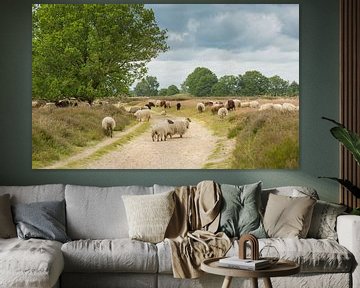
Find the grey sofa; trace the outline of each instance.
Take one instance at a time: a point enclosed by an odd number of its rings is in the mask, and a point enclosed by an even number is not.
[[[104,287],[108,288],[115,287],[220,287],[224,278],[213,275],[206,275],[197,279],[176,279],[172,278],[171,251],[166,241],[155,244],[128,239],[128,228],[122,195],[133,194],[139,195],[159,193],[171,190],[173,187],[155,185],[151,187],[136,186],[102,187],[50,184],[52,185],[22,186],[0,186],[0,195],[10,194],[12,203],[25,203],[66,199],[66,210],[67,232],[72,241],[64,244],[54,241],[36,239],[22,240],[17,238],[0,239],[0,288],[21,287]],[[360,260],[360,217],[348,215],[340,215],[337,220],[338,241],[326,239],[260,239],[260,246],[270,244],[276,247],[282,257],[296,261],[301,264],[301,273],[290,277],[281,277],[272,279],[274,287],[355,287],[360,287],[360,271],[356,263]],[[233,288],[240,284],[247,288],[250,282],[244,279],[234,279]],[[236,255],[238,247],[235,241],[227,255]],[[281,194],[287,195],[293,192],[287,187],[276,190]],[[263,190],[264,195],[270,191]]]

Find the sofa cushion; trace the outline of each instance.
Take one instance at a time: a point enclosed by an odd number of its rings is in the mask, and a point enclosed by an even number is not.
[[[149,243],[135,240],[125,239],[106,239],[102,240],[81,240],[68,242],[63,245],[61,249],[63,253],[65,262],[65,272],[120,272],[143,273],[155,273],[158,267],[157,262],[157,256],[156,245]]]
[[[175,202],[173,195],[173,191],[152,195],[124,195],[123,197],[129,228],[129,238],[154,243],[161,242],[164,238],[165,233],[170,220],[174,212]]]
[[[239,237],[244,234],[250,233],[259,238],[265,238],[266,234],[262,224],[260,212],[260,204],[261,182],[240,186],[224,184],[221,184],[222,198],[222,206],[220,214],[220,222],[218,231],[225,232],[230,237]]]
[[[67,233],[71,239],[105,239],[128,238],[128,227],[125,209],[122,199],[122,195],[132,195],[153,194],[153,187],[133,186],[101,187],[70,185],[66,185],[65,192],[67,223]]]
[[[63,270],[64,264],[63,256],[61,252],[61,243],[54,241],[36,239],[24,240],[16,238],[10,239],[0,239],[0,287],[29,287],[52,287],[54,286]]]
[[[264,214],[266,206],[270,194],[293,197],[303,197],[310,196],[310,197],[315,199],[319,199],[319,197],[315,189],[309,187],[301,186],[285,186],[281,187],[277,187],[273,188],[263,189],[261,195],[261,200],[262,210]]]
[[[10,196],[7,194],[5,194],[0,196],[0,238],[9,238],[16,237],[16,231],[11,211]]]
[[[309,229],[313,210],[316,200],[308,196],[306,197],[292,197],[270,194],[269,199],[267,204],[263,221],[264,227],[269,237],[281,237],[285,238],[290,237],[298,237],[305,238]]]
[[[11,204],[22,203],[28,203],[44,201],[59,201],[64,200],[64,196],[65,186],[62,184],[45,184],[43,185],[19,186],[0,186],[0,195],[6,194],[10,194]]]
[[[15,204],[13,207],[14,220],[16,224],[17,231],[19,238],[26,239],[35,238],[51,240],[55,240],[61,242],[69,241],[70,239],[66,234],[65,221],[65,200],[60,201],[51,201],[37,202],[25,204],[21,203]]]
[[[307,237],[312,238],[320,239],[324,239],[329,238],[327,239],[337,240],[336,223],[337,217],[345,212],[347,208],[345,205],[341,205],[318,200],[315,205],[313,213],[310,228]]]

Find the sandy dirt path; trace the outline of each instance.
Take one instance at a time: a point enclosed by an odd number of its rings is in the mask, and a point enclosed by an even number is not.
[[[189,128],[182,138],[176,135],[166,141],[153,142],[151,138],[151,128],[114,152],[111,152],[81,168],[90,169],[177,169],[181,168],[190,169],[198,169],[202,168],[215,148],[218,138],[211,133],[207,128],[198,122],[192,121]],[[153,117],[150,122],[165,121],[157,117]]]

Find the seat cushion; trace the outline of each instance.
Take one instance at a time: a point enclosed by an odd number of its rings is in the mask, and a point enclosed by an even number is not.
[[[266,245],[275,247],[278,252],[281,259],[285,259],[293,261],[297,263],[301,266],[301,273],[323,273],[332,272],[336,273],[345,272],[350,272],[355,262],[352,254],[343,246],[342,246],[336,241],[328,239],[315,239],[309,238],[305,239],[293,238],[269,238],[265,239],[259,239],[259,251]],[[233,256],[237,254],[238,248],[237,242],[235,242],[233,246],[229,251],[227,255],[229,256]],[[276,255],[268,255],[272,257]]]
[[[0,287],[26,287],[28,288],[35,287],[39,288],[44,287],[50,287],[54,286],[63,270],[64,264],[64,260],[61,251],[61,243],[54,241],[36,239],[24,240],[16,238],[9,239],[0,239]]]
[[[109,240],[111,239],[97,240],[81,240],[68,242],[63,245],[61,249],[63,253],[65,262],[65,272],[121,272],[144,273],[156,273],[158,268],[157,261],[157,253],[155,244],[124,238]]]
[[[341,272],[346,273],[350,272],[355,262],[352,254],[344,247],[334,240],[326,239],[313,239],[283,238],[269,238],[265,239],[259,239],[259,247],[260,251],[265,245],[270,245],[275,247],[279,253],[281,259],[285,259],[293,261],[301,265],[301,273],[339,273]],[[159,273],[164,274],[172,273],[171,258],[171,249],[166,241],[157,244],[159,264]],[[227,256],[233,256],[238,255],[238,243],[236,240],[227,254]],[[248,254],[250,257],[250,250]]]

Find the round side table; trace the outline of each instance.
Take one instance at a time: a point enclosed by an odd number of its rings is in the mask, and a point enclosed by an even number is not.
[[[203,261],[201,265],[201,270],[208,273],[212,274],[221,275],[225,277],[222,288],[229,288],[233,277],[250,278],[252,279],[253,287],[258,288],[258,278],[263,278],[264,282],[266,288],[272,288],[270,277],[274,277],[287,276],[299,273],[300,269],[299,265],[294,262],[286,260],[280,260],[275,264],[268,268],[259,270],[249,270],[233,268],[224,267],[220,266],[218,260],[222,258],[211,258]]]

